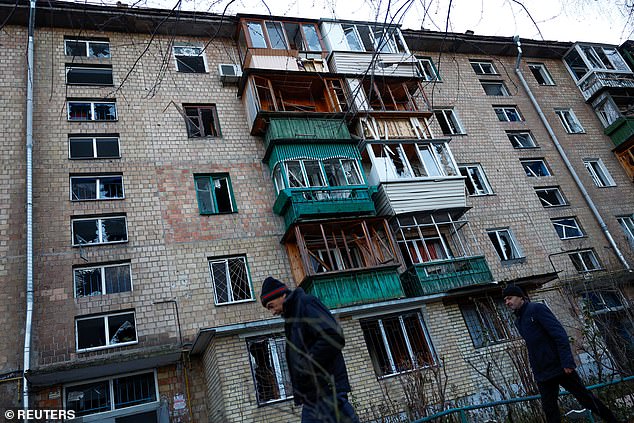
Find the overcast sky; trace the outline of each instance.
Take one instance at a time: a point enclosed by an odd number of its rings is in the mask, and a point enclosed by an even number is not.
[[[448,5],[452,4],[448,28],[450,32],[462,32],[472,30],[479,35],[519,36],[525,38],[565,41],[581,41],[620,44],[632,36],[624,3],[629,0],[233,0],[182,0],[182,9],[221,13],[230,2],[227,12],[231,14],[241,13],[270,14],[284,16],[382,21],[386,19],[386,10],[392,11],[387,17],[402,24],[404,28],[418,29],[422,27],[438,31],[445,31]],[[177,0],[127,0],[128,4],[148,7],[173,8]],[[537,25],[533,22],[520,3],[524,4]]]

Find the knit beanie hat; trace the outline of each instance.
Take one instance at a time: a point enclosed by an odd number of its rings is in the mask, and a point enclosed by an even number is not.
[[[262,306],[266,307],[267,303],[272,300],[281,296],[284,294],[289,292],[289,288],[285,284],[278,280],[272,277],[267,277],[264,281],[262,286],[261,297]]]
[[[525,298],[526,296],[524,292],[519,286],[513,285],[509,285],[503,289],[503,297],[512,296],[516,296],[521,298]]]

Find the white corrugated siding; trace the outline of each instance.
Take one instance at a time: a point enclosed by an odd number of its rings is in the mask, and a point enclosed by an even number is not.
[[[336,51],[331,53],[328,60],[328,67],[332,72],[358,74],[374,73],[377,76],[392,76],[419,77],[417,69],[417,60],[413,55],[401,53],[381,54],[377,55],[374,64],[369,71],[369,66],[373,57],[373,53],[361,52],[342,52]]]
[[[434,180],[381,183],[376,198],[376,207],[379,214],[391,215],[421,211],[429,211],[442,209],[466,207],[466,198],[464,178],[458,177],[446,178],[448,179]]]

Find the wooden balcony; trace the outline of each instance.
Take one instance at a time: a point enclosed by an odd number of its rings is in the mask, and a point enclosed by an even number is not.
[[[404,290],[408,297],[415,297],[442,293],[470,286],[490,283],[493,282],[493,277],[484,256],[472,256],[417,264],[409,268],[406,272],[401,275]]]

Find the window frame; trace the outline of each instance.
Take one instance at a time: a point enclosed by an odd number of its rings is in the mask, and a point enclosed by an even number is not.
[[[530,159],[520,159],[520,162],[525,173],[526,177],[540,178],[553,176],[552,172],[547,164],[546,160],[542,158],[538,158]],[[539,163],[541,169],[545,170],[545,173],[542,175],[535,173],[532,167],[528,165],[532,163]]]
[[[569,217],[552,218],[551,222],[560,240],[567,240],[581,238],[586,237],[586,235],[575,216]],[[566,234],[567,228],[571,228],[570,230],[579,232],[577,235],[567,236]]]
[[[521,130],[519,131],[506,131],[506,134],[514,149],[521,150],[526,149],[530,149],[539,148],[530,130]],[[522,142],[518,141],[518,137],[524,135],[527,140],[529,140],[529,145],[524,145]]]
[[[569,204],[559,186],[554,186],[552,187],[535,187],[535,191],[537,196],[541,204],[545,208],[568,206]],[[555,190],[555,197],[557,197],[563,202],[560,204],[555,204],[547,205],[543,203],[549,201],[545,199],[541,199],[543,198],[539,196],[539,191],[550,191]]]
[[[72,63],[74,64],[66,64],[65,69],[65,78],[66,85],[77,86],[114,86],[114,80],[113,69],[111,65],[80,64]],[[95,81],[73,82],[69,81],[69,73],[72,77],[72,73],[74,69],[91,70],[100,70],[104,71],[106,81],[104,82]]]
[[[104,135],[98,135],[94,136],[79,134],[68,134],[68,158],[71,160],[83,160],[106,159],[121,159],[120,139],[119,134],[114,134],[110,136]],[[85,140],[92,139],[92,157],[73,157],[72,152],[72,140],[79,140]],[[117,147],[117,156],[99,156],[99,150],[98,145],[100,139],[116,139]]]
[[[80,38],[64,38],[64,56],[77,57],[100,58],[111,58],[110,45],[109,40],[86,39]],[[85,43],[86,55],[76,55],[68,54],[68,49],[67,42]],[[98,56],[90,54],[90,44],[94,44],[107,44],[108,48],[108,54],[105,56]]]
[[[468,60],[474,72],[478,75],[499,75],[492,61],[486,60],[479,60],[473,59],[475,60]],[[486,71],[482,65],[487,65],[490,67],[490,71]]]
[[[238,213],[238,210],[233,191],[231,180],[229,173],[216,173],[212,174],[194,174],[194,186],[200,215],[213,215]],[[199,179],[203,179],[208,178],[210,187],[215,186],[216,181],[226,180],[228,199],[230,203],[230,211],[218,211],[218,202],[215,188],[209,191],[199,190],[197,183]],[[200,196],[204,192],[210,193],[210,201],[212,206],[212,210],[205,210],[202,204]]]
[[[255,391],[256,401],[258,406],[262,406],[288,400],[293,398],[293,393],[288,366],[286,362],[285,350],[286,348],[285,337],[283,333],[280,334],[271,334],[246,338],[247,349]],[[259,392],[261,382],[258,377],[255,357],[251,353],[251,346],[256,343],[260,343],[265,341],[268,346],[267,354],[272,366],[273,374],[278,391],[280,397],[263,401]],[[286,386],[285,382],[289,383]]]
[[[93,315],[75,317],[74,325],[75,327],[75,341],[76,345],[75,352],[80,353],[94,351],[131,345],[138,344],[139,340],[137,328],[138,328],[135,310],[124,310],[124,311],[101,313]],[[103,319],[103,324],[105,344],[100,346],[83,348],[79,348],[79,337],[80,337],[78,325],[78,321],[93,320],[97,320],[99,319]],[[135,335],[135,339],[131,341],[115,343],[111,343],[109,317],[127,315],[129,314],[133,315],[133,326]]]
[[[481,80],[480,82],[484,91],[486,96],[501,97],[507,97],[511,95],[506,85],[503,81],[495,81]],[[492,87],[495,86],[500,86],[500,91],[499,89],[500,94],[494,94],[490,93],[487,90],[486,86]]]
[[[587,158],[583,160],[584,165],[588,171],[588,172],[596,187],[600,188],[604,188],[615,187],[616,183],[607,169],[603,162],[600,158]]]
[[[250,274],[246,253],[241,255],[237,255],[218,257],[212,257],[208,258],[208,264],[210,272],[211,282],[213,288],[214,298],[214,304],[217,306],[221,306],[237,304],[256,301],[252,280]],[[249,290],[248,298],[236,300],[233,299],[234,295],[233,290],[233,282],[227,278],[226,282],[227,302],[219,302],[216,280],[212,266],[212,264],[224,262],[226,275],[230,275],[230,271],[228,270],[229,264],[229,260],[233,259],[237,259],[241,260],[243,264]]]
[[[505,305],[503,299],[499,298],[493,298],[488,297],[472,298],[468,303],[460,304],[459,308],[475,349],[485,348],[519,339],[520,336],[514,324],[510,310]],[[470,326],[475,323],[477,327]],[[493,333],[494,337],[489,336]]]
[[[571,260],[574,267],[580,273],[586,273],[603,270],[603,266],[599,260],[594,249],[584,249],[579,251],[569,252],[568,255]],[[597,268],[587,268],[585,260],[582,256],[584,253],[589,255],[590,260],[594,266],[595,264]],[[579,269],[576,262],[571,257],[576,255],[580,258],[579,263],[583,265],[584,269]]]
[[[174,58],[175,64],[175,68],[176,72],[182,73],[195,74],[205,74],[209,72],[209,69],[205,52],[205,45],[197,43],[175,42],[172,46],[172,54]],[[197,71],[190,67],[192,70],[191,71],[183,70],[179,67],[179,63],[182,63],[184,67],[189,67],[188,65],[181,61],[179,61],[178,57],[201,57],[204,70],[202,71]],[[188,49],[192,49],[192,53],[194,49],[198,49],[199,51],[197,54],[176,54],[176,49]],[[183,50],[183,52],[188,52],[185,50]]]
[[[523,122],[525,121],[523,116],[520,112],[517,106],[493,106],[495,114],[500,122]],[[509,117],[514,115],[517,115],[517,119],[513,119]]]
[[[183,116],[185,119],[187,133],[189,138],[221,138],[222,134],[218,116],[216,104],[183,104]],[[202,113],[203,110],[209,110],[212,121],[210,122],[210,126],[213,132],[212,134],[205,134],[205,124]],[[190,127],[193,126],[199,131],[200,135],[194,135],[194,130]],[[188,111],[194,111],[195,108],[197,116],[189,115]],[[195,123],[194,119],[198,119],[198,125]]]
[[[67,117],[67,121],[72,122],[113,122],[118,121],[118,114],[117,105],[116,101],[106,100],[67,100],[66,103]],[[71,104],[90,104],[90,119],[71,119]],[[96,115],[95,108],[98,105],[110,105],[114,106],[114,119],[95,119]]]
[[[72,247],[80,247],[102,245],[125,243],[129,241],[129,233],[127,223],[127,216],[123,214],[121,215],[86,217],[81,217],[71,218],[71,231]],[[98,233],[99,242],[75,243],[75,233],[74,222],[83,221],[90,221],[92,220],[96,221],[96,225]],[[120,219],[124,218],[125,236],[125,240],[106,242],[101,241],[103,238],[103,225],[102,221],[113,219]]]
[[[73,267],[73,276],[74,298],[79,298],[100,296],[109,295],[134,291],[131,262],[108,263],[91,265],[89,266]],[[89,270],[93,270],[94,269],[100,269],[100,276],[101,294],[94,294],[94,290],[90,294],[78,295],[78,287],[77,280],[78,282],[77,272]],[[108,292],[107,288],[108,284],[106,274],[106,268],[127,267],[128,271],[128,276],[130,284],[130,289],[128,290],[113,292]]]
[[[438,70],[433,61],[432,57],[426,56],[415,56],[418,62],[418,67],[422,77],[426,82],[440,82],[441,78]],[[427,63],[426,67],[423,63]]]
[[[625,236],[629,243],[631,248],[634,250],[634,215],[628,215],[624,216],[617,216],[617,221],[621,227],[625,235]]]
[[[458,164],[458,173],[466,178],[465,183],[465,188],[469,196],[475,196],[473,197],[481,196],[494,195],[494,192],[483,169],[482,165],[478,163],[472,164]],[[474,169],[479,178],[479,183],[477,184],[474,183],[472,172],[469,171],[470,168]],[[472,186],[474,189],[474,193],[469,193],[469,186]],[[479,190],[477,188],[478,185],[483,188],[483,192],[478,192]],[[462,169],[465,168],[467,175],[463,174]],[[466,183],[467,179],[469,181],[470,185]]]
[[[560,122],[568,134],[585,134],[585,130],[571,108],[567,108],[565,109],[555,109],[555,113],[557,116]],[[574,129],[576,125],[579,129]]]
[[[554,86],[556,85],[549,71],[544,63],[532,62],[527,63],[529,69],[533,75],[537,83],[541,86]],[[544,83],[540,82],[537,77],[536,73],[540,75],[540,77]]]
[[[125,199],[125,193],[123,175],[121,174],[113,174],[109,175],[105,174],[101,174],[97,175],[71,175],[69,179],[70,181],[70,202],[95,201],[103,201],[120,200]],[[75,198],[73,186],[73,182],[80,179],[86,179],[84,180],[95,179],[95,190],[96,198]],[[101,192],[100,186],[100,182],[104,178],[119,178],[121,196],[117,197],[112,197],[100,198]]]
[[[441,128],[443,135],[465,135],[466,132],[461,122],[457,113],[454,108],[441,108],[433,110],[433,114],[438,124]],[[447,133],[445,130],[438,117],[438,114],[441,114],[445,123],[445,125],[450,131]],[[447,113],[451,114],[449,119]],[[457,131],[453,130],[457,128]],[[451,125],[449,124],[451,121]]]
[[[513,262],[524,259],[525,257],[512,231],[509,227],[504,227],[506,228],[490,229],[486,230],[488,236],[493,245],[496,252],[502,263],[503,262]],[[506,252],[503,247],[502,239],[500,235],[502,233],[506,233],[510,242],[511,249],[517,256],[508,257]],[[496,245],[491,235],[495,234],[495,238],[498,244]]]

